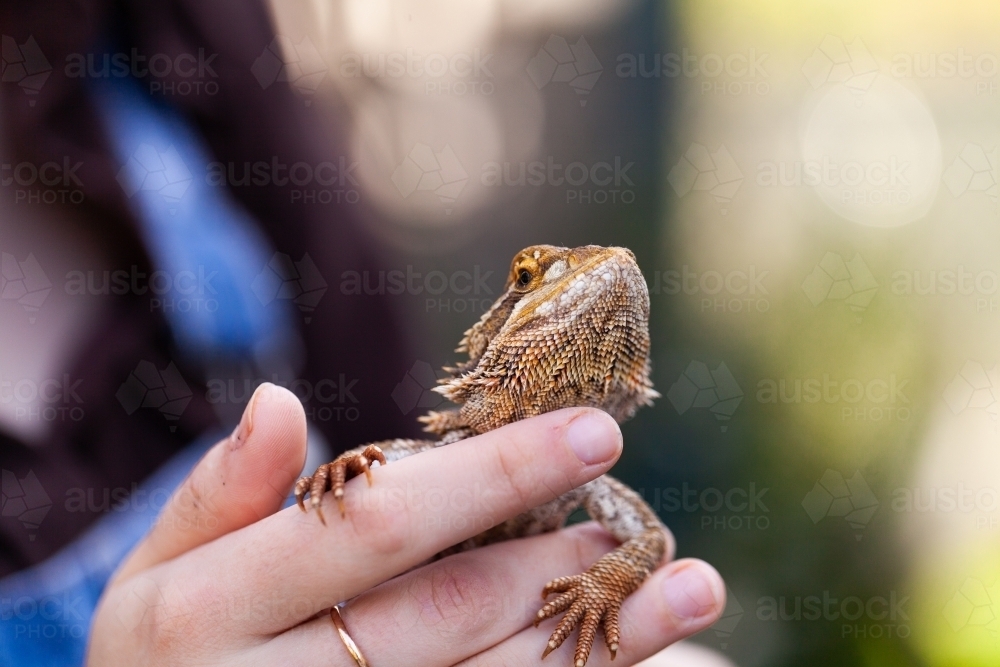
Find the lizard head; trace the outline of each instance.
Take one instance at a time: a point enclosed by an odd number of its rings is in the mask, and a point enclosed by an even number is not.
[[[435,390],[462,406],[457,413],[433,413],[422,419],[429,431],[441,433],[460,428],[483,432],[512,421],[564,407],[587,406],[602,408],[620,422],[630,417],[637,408],[657,397],[649,378],[649,300],[646,284],[632,252],[626,248],[593,246],[571,248],[541,245],[524,249],[514,257],[503,294],[462,339],[457,351],[468,353],[468,361],[447,370],[452,374]]]

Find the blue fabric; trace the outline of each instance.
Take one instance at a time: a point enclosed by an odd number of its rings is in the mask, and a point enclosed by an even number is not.
[[[147,286],[166,290],[156,296],[182,352],[205,363],[221,358],[249,361],[278,358],[289,345],[291,307],[287,299],[264,303],[253,293],[252,283],[271,257],[271,249],[254,222],[221,187],[210,185],[206,178],[209,153],[189,126],[171,110],[154,104],[134,80],[126,78],[92,79],[92,95],[102,116],[116,157],[123,166],[117,177],[140,224],[140,232],[161,279]],[[191,444],[139,487],[147,497],[154,493],[159,502],[143,503],[136,492],[123,511],[112,511],[77,540],[43,564],[0,580],[0,664],[15,666],[79,665],[83,663],[90,622],[98,599],[115,568],[151,527],[164,502],[218,435]]]
[[[123,165],[116,177],[128,198],[156,268],[164,273],[153,287],[171,288],[158,298],[180,348],[204,361],[218,357],[259,359],[272,358],[287,346],[289,333],[293,331],[291,303],[281,299],[263,303],[252,291],[254,280],[263,270],[274,252],[254,221],[221,186],[208,183],[209,152],[185,121],[171,110],[155,104],[135,80],[127,78],[93,79],[92,89],[119,164]]]
[[[7,666],[59,667],[83,664],[91,619],[98,600],[108,580],[121,561],[151,528],[164,503],[202,456],[224,434],[214,434],[187,447],[138,487],[139,491],[119,510],[112,509],[80,538],[43,563],[0,580],[0,664]],[[135,500],[149,498],[151,502]]]

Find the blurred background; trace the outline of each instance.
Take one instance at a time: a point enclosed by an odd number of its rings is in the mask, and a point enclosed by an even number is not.
[[[614,472],[650,501],[678,538],[678,554],[709,560],[726,578],[730,599],[723,619],[696,639],[741,665],[995,665],[1000,659],[1000,231],[1000,12],[992,3],[650,2],[643,0],[433,0],[283,0],[241,14],[183,3],[113,4],[80,13],[78,34],[44,10],[20,8],[3,29],[0,358],[0,426],[5,434],[3,534],[12,553],[7,574],[41,563],[109,512],[99,493],[141,481],[206,429],[234,424],[256,383],[281,382],[301,395],[316,436],[314,460],[367,439],[416,433],[415,417],[441,402],[430,390],[462,334],[502,292],[511,256],[532,243],[624,245],[634,250],[651,290],[654,384],[664,396],[624,426],[626,452]],[[155,443],[114,474],[103,473],[120,451],[91,443],[131,441]],[[77,476],[57,472],[64,451],[87,459]],[[80,487],[99,491],[75,513],[69,501]]]

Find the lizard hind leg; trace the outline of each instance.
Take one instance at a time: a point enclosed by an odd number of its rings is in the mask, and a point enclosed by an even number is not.
[[[618,651],[620,638],[619,615],[620,607],[611,607],[608,611],[604,619],[603,627],[606,644],[610,653],[612,661],[614,660]]]
[[[567,605],[568,609],[565,615],[553,632],[542,654],[542,660],[552,651],[558,648],[572,632],[576,626],[587,613],[587,608],[585,604],[582,600],[578,600],[575,593],[569,593],[568,595],[572,596],[572,603]],[[587,647],[584,657],[584,664],[589,653],[589,647]],[[536,623],[540,619],[536,619]],[[577,652],[579,654],[579,648]]]
[[[543,659],[552,651],[562,645],[576,627],[581,626],[574,656],[574,667],[584,667],[588,659],[599,628],[603,628],[607,645],[613,660],[617,652],[619,636],[618,617],[621,604],[634,588],[635,577],[623,569],[615,551],[604,557],[586,572],[575,576],[556,579],[546,586],[543,593],[564,591],[557,597],[543,606],[536,615],[535,625],[562,612],[567,611],[553,632],[542,655]]]
[[[551,636],[542,657],[559,647],[579,624],[580,632],[574,656],[574,667],[585,667],[599,628],[603,629],[606,644],[613,660],[618,651],[620,638],[619,618],[620,608],[625,599],[636,590],[661,561],[667,549],[666,532],[656,515],[634,491],[606,475],[582,487],[588,513],[623,544],[606,554],[581,574],[552,580],[543,590],[543,599],[553,593],[559,593],[557,597],[543,606],[536,616],[535,624],[567,611]]]
[[[552,617],[567,610],[574,601],[575,603],[577,595],[575,591],[568,591],[563,593],[553,600],[546,603],[538,612],[534,621],[534,626],[537,627],[541,621]]]

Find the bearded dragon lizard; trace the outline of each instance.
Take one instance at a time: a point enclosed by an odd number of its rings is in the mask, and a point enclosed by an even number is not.
[[[485,432],[517,420],[565,407],[590,406],[605,410],[620,423],[657,397],[649,378],[648,289],[632,252],[625,248],[593,246],[568,248],[540,245],[527,248],[514,257],[503,294],[467,332],[456,351],[468,354],[468,361],[446,370],[450,376],[434,389],[460,406],[455,409],[431,412],[419,419],[436,439],[398,439],[365,445],[347,452],[298,481],[294,491],[301,510],[306,495],[322,521],[321,498],[330,489],[344,516],[344,481],[364,472],[371,483],[370,465],[377,460],[380,465]],[[600,626],[613,659],[619,647],[619,610],[624,599],[637,589],[663,558],[667,543],[664,524],[637,493],[606,474],[541,506],[494,527],[439,555],[445,555],[508,539],[558,530],[572,512],[581,506],[622,544],[581,574],[556,579],[545,585],[541,597],[558,594],[539,609],[534,624],[566,612],[552,634],[542,657],[559,647],[579,624],[580,632],[574,657],[575,667],[584,667]]]

